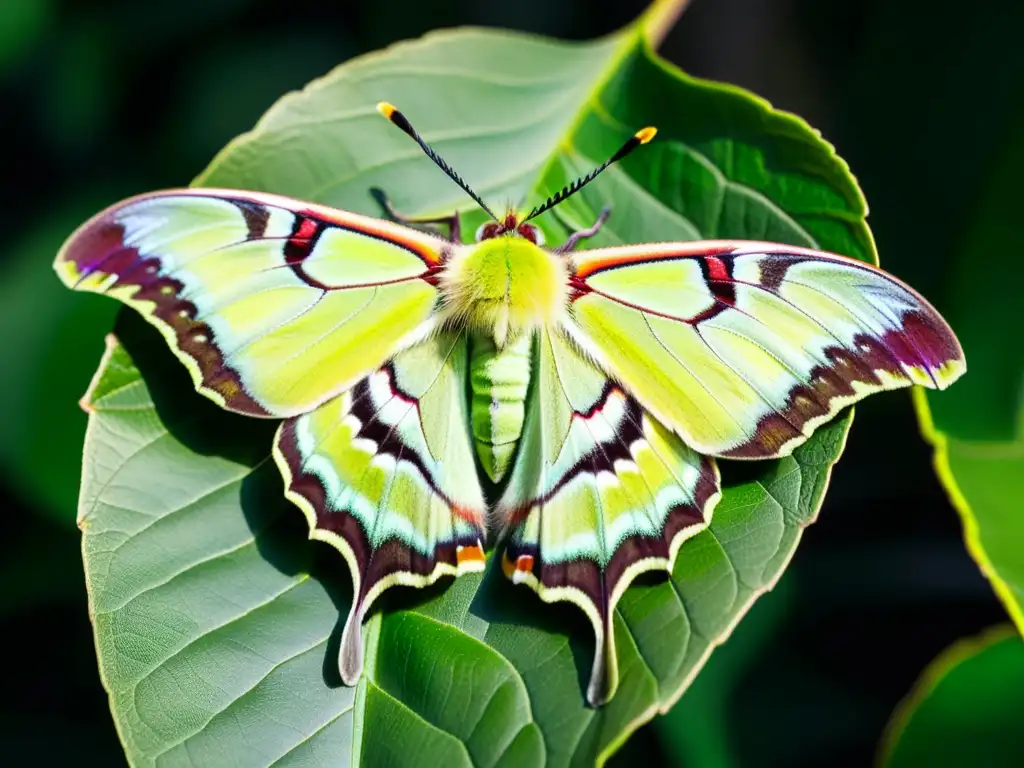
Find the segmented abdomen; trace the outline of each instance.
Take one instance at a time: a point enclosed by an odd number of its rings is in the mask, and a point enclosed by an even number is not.
[[[526,398],[529,381],[533,334],[523,334],[514,342],[498,350],[490,337],[474,333],[470,339],[471,418],[475,449],[485,471],[494,483],[500,482],[511,465],[523,428]]]

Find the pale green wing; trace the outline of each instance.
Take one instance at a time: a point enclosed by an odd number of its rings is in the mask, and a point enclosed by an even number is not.
[[[608,701],[615,691],[618,676],[612,621],[615,605],[633,579],[646,570],[670,570],[681,543],[707,526],[720,495],[718,471],[713,459],[700,456],[640,407],[637,401],[601,372],[559,330],[540,331],[535,347],[533,377],[519,455],[495,512],[505,528],[504,572],[515,582],[529,584],[546,602],[568,600],[582,608],[593,624],[596,640],[595,656],[587,696],[593,706]]]
[[[282,422],[275,441],[274,457],[286,481],[286,495],[306,513],[311,537],[338,547],[348,563],[353,582],[353,601],[342,639],[339,663],[343,681],[354,685],[362,669],[361,621],[374,599],[392,585],[426,586],[440,577],[484,569],[483,532],[485,505],[476,472],[469,428],[467,394],[467,346],[463,335],[439,334],[407,350],[345,392],[311,412]]]
[[[95,216],[70,237],[56,259],[55,268],[68,287],[108,294],[133,307],[160,330],[191,373],[198,389],[226,408],[251,415],[285,417],[308,411],[348,388],[398,351],[430,333],[437,294],[435,277],[453,244],[396,224],[273,195],[229,190],[190,189],[156,193],[126,200]]]
[[[775,244],[737,241],[708,241],[609,248],[576,254],[566,331],[610,374],[656,416],[699,452],[735,458],[764,458],[788,455],[820,424],[868,394],[917,384],[941,390],[965,372],[964,355],[952,330],[926,300],[892,276],[867,264],[840,256]]]

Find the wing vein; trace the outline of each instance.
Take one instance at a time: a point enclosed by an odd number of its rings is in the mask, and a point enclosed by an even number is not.
[[[741,431],[745,430],[744,426],[738,421],[715,394],[707,384],[695,374],[693,370],[682,361],[664,342],[653,328],[645,313],[641,312],[645,322],[652,336],[665,351],[697,382],[728,417]]]

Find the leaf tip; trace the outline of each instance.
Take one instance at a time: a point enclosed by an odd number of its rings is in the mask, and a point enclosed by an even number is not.
[[[114,333],[108,333],[105,337],[105,347],[99,364],[85,392],[79,400],[78,405],[87,415],[95,412],[95,393],[110,363],[112,356],[120,343]]]

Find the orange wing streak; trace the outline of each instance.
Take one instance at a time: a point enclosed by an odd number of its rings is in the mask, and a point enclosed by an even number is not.
[[[532,573],[534,565],[534,557],[530,555],[519,555],[514,562],[509,557],[507,551],[502,553],[502,569],[507,578],[512,579],[515,573]]]
[[[469,545],[467,546],[457,546],[456,553],[457,565],[461,567],[464,563],[471,562],[478,562],[483,563],[486,559],[482,548],[478,545]]]
[[[691,243],[660,243],[602,249],[590,251],[586,262],[577,267],[574,277],[584,279],[594,274],[605,270],[641,262],[701,255],[710,255],[732,251],[738,245],[735,241],[695,241]],[[602,255],[602,251],[607,251],[608,255]]]
[[[439,266],[443,260],[443,252],[446,242],[437,237],[377,218],[354,213],[331,207],[270,193],[245,191],[238,189],[194,187],[177,190],[166,190],[159,193],[205,197],[241,198],[284,209],[296,213],[308,215],[394,243],[410,250],[418,256],[430,267]],[[108,209],[120,208],[136,200],[151,197],[152,193],[134,197],[116,204]]]
[[[430,267],[439,266],[442,262],[441,252],[425,247],[423,243],[407,238],[396,232],[374,225],[377,221],[368,217],[361,217],[348,221],[337,215],[328,220],[342,224],[347,228],[362,232],[389,241],[406,248],[415,253]],[[327,217],[321,212],[317,210],[316,215],[326,219]]]
[[[581,252],[581,263],[577,265],[574,278],[582,280],[602,271],[632,264],[667,259],[735,253],[771,254],[780,253],[817,259],[826,258],[849,263],[865,269],[878,269],[872,264],[845,256],[801,247],[758,241],[724,240],[705,240],[676,243],[655,243],[632,246],[613,247]]]

